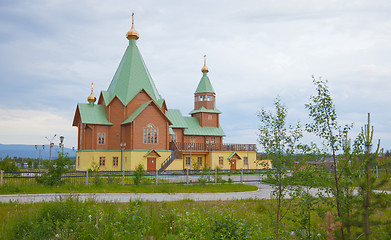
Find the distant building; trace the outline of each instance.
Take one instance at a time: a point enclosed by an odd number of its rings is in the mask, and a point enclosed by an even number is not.
[[[78,127],[78,149],[76,163],[76,170],[86,170],[94,164],[99,165],[99,170],[134,170],[140,162],[149,171],[179,170],[209,167],[225,169],[249,169],[262,168],[256,164],[256,153],[255,144],[227,144],[223,143],[224,132],[219,123],[219,117],[221,113],[216,107],[216,95],[209,78],[205,58],[201,79],[194,93],[194,109],[190,112],[190,116],[183,116],[180,110],[167,108],[166,102],[159,93],[144,62],[136,43],[139,35],[135,30],[132,18],[132,26],[126,37],[130,42],[107,90],[100,93],[97,104],[95,104],[96,99],[93,93],[93,85],[87,103],[78,103],[72,125]],[[180,92],[180,86],[175,86]]]

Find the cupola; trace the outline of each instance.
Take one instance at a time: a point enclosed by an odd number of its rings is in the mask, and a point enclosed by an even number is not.
[[[134,26],[134,13],[132,13],[132,23],[131,30],[127,32],[126,37],[129,40],[133,39],[135,40],[139,39],[139,35],[135,29]]]
[[[94,103],[96,100],[96,98],[93,94],[93,81],[91,84],[91,93],[87,99],[90,104],[94,104]]]

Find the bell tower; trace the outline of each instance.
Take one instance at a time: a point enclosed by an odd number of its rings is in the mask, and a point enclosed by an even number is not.
[[[215,101],[216,100],[215,95],[216,95],[209,79],[208,75],[207,75],[209,71],[206,65],[206,55],[204,55],[204,65],[201,71],[203,75],[194,94],[194,110],[190,113],[192,117],[197,117],[202,127],[208,126],[206,127],[219,127],[219,114],[221,113],[217,108],[216,110]]]

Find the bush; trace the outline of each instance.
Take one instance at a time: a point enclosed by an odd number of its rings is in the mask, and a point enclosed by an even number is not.
[[[198,180],[201,185],[206,185],[207,180],[206,176],[203,176],[198,179]]]
[[[65,155],[61,153],[59,153],[58,158],[52,161],[47,163],[48,172],[43,174],[40,178],[37,178],[37,182],[46,185],[54,186],[55,185],[59,185],[63,183],[62,176],[68,170],[64,167],[69,163],[70,159],[67,154]]]
[[[134,179],[134,184],[137,185],[141,184],[142,179],[145,174],[144,167],[141,163],[137,165],[136,170],[134,173],[135,178]]]

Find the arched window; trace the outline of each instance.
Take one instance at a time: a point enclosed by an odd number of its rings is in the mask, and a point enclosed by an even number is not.
[[[157,143],[158,130],[151,124],[149,124],[145,129],[144,127],[143,137],[143,141],[145,144],[149,143],[147,144],[153,143]]]

